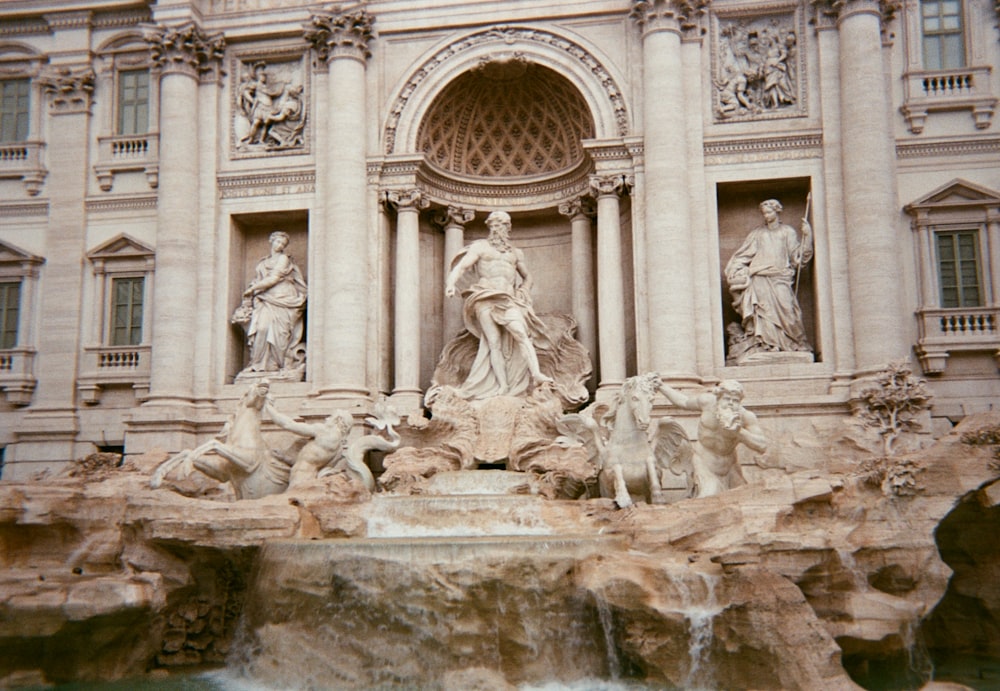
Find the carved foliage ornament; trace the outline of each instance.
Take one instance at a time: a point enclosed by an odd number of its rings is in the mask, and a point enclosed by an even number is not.
[[[85,66],[76,69],[65,67],[53,68],[39,76],[39,82],[46,93],[50,95],[53,114],[61,114],[85,112],[89,110],[96,76],[92,68]]]
[[[709,0],[633,0],[632,7],[629,14],[630,18],[645,30],[672,29],[687,31],[699,28],[699,20],[706,14]]]
[[[144,37],[149,44],[152,62],[165,72],[178,71],[198,75],[210,71],[219,64],[224,55],[225,39],[221,33],[206,35],[193,23],[189,22],[181,25],[171,27],[155,26],[148,29]]]
[[[310,23],[304,25],[303,35],[306,41],[311,44],[321,60],[325,61],[340,55],[350,56],[365,59],[371,56],[370,43],[375,37],[374,26],[375,18],[359,7],[349,9],[336,6],[329,12],[317,12],[311,15]]]
[[[835,19],[850,11],[869,5],[878,10],[883,26],[892,20],[897,12],[902,9],[903,4],[902,0],[810,0],[816,12],[818,23],[822,24],[822,19]]]

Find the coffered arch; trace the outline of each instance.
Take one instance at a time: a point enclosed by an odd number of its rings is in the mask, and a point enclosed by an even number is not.
[[[632,116],[621,87],[624,78],[597,49],[586,44],[580,37],[527,26],[497,26],[477,31],[439,45],[428,54],[394,91],[383,129],[383,151],[386,155],[415,153],[419,151],[418,141],[421,125],[437,97],[460,75],[489,62],[522,61],[546,68],[565,78],[579,93],[588,108],[593,119],[595,140],[608,140],[620,138],[631,132]]]

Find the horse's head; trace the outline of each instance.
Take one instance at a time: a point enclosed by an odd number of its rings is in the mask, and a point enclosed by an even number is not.
[[[621,405],[625,405],[631,413],[635,421],[636,427],[642,430],[647,429],[651,420],[653,404],[657,390],[657,380],[648,375],[641,375],[627,378],[621,390]]]
[[[241,407],[251,408],[256,410],[260,410],[268,399],[269,395],[269,380],[262,379],[251,384],[241,400]]]

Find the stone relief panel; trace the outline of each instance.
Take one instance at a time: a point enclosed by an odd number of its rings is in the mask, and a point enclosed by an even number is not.
[[[301,56],[286,56],[265,57],[236,57],[231,69],[232,81],[232,156],[238,158],[287,153],[305,153],[308,145],[307,126],[308,111],[307,74]]]
[[[800,11],[790,9],[752,17],[745,13],[714,15],[712,25],[712,109],[715,122],[723,122],[803,116],[807,114],[806,103],[804,52],[799,45],[805,35]]]

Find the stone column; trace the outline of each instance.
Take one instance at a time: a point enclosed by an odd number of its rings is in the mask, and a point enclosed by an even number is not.
[[[604,176],[592,176],[589,181],[592,192],[597,199],[597,294],[599,331],[598,336],[598,347],[600,364],[599,389],[617,389],[625,379],[625,324],[620,212],[619,197],[625,187],[625,177],[621,175]]]
[[[318,155],[325,156],[324,167],[328,172],[327,179],[317,180],[317,192],[325,198],[325,215],[314,238],[318,248],[315,254],[326,274],[318,294],[310,294],[310,300],[323,314],[324,333],[317,335],[329,343],[321,350],[323,361],[317,371],[323,380],[313,382],[321,398],[352,399],[370,396],[370,387],[367,378],[368,323],[370,318],[370,294],[373,277],[370,271],[368,214],[366,209],[367,189],[366,144],[368,129],[366,106],[366,63],[370,56],[369,43],[373,37],[373,19],[364,9],[354,8],[342,12],[314,13],[303,35],[313,46],[319,58],[328,64],[327,128],[330,133],[327,149]]]
[[[156,265],[154,284],[156,300],[153,313],[150,394],[146,406],[176,406],[190,403],[193,395],[193,364],[196,357],[195,338],[199,277],[197,269],[200,210],[199,177],[199,152],[202,145],[216,146],[216,141],[202,142],[199,133],[199,76],[223,58],[225,42],[221,34],[205,35],[193,22],[173,27],[158,27],[147,35],[153,60],[160,73],[160,104],[159,117],[160,141],[157,219]],[[174,449],[175,443],[164,448]]]
[[[475,214],[474,210],[450,205],[436,220],[443,227],[444,237],[444,258],[443,275],[447,276],[451,268],[451,264],[455,257],[465,246],[464,235],[464,225],[474,219]],[[462,301],[444,296],[442,309],[443,321],[443,341],[446,345],[464,328],[463,311]]]
[[[82,274],[81,258],[86,248],[86,219],[81,202],[86,195],[89,129],[95,75],[88,63],[50,67],[39,78],[47,97],[51,120],[46,147],[59,156],[50,167],[46,188],[49,199],[49,212],[45,243],[45,263],[41,269],[41,295],[37,305],[39,329],[32,345],[37,348],[33,369],[38,381],[29,411],[17,430],[16,456],[4,478],[23,478],[50,464],[60,464],[76,457],[75,441],[79,428],[76,410],[76,381],[80,351],[81,325],[80,321]],[[89,32],[89,12],[78,26],[62,26],[67,32]],[[37,316],[26,308],[22,313],[22,324]],[[25,281],[22,300],[30,296],[30,284]]]
[[[569,218],[571,223],[571,253],[572,305],[573,315],[577,323],[577,338],[586,348],[595,362],[598,355],[595,310],[593,235],[591,219],[595,214],[592,200],[584,196],[579,196],[559,205],[559,213]]]
[[[865,372],[909,354],[908,323],[912,318],[904,312],[899,248],[902,242],[897,226],[898,207],[895,191],[896,172],[890,98],[891,91],[884,59],[881,33],[883,13],[891,14],[891,3],[875,0],[841,0],[831,6],[837,14],[839,46],[842,171],[846,235],[849,258],[850,292],[853,318],[856,367]]]
[[[693,269],[692,231],[688,200],[689,190],[687,175],[689,165],[687,148],[681,39],[686,32],[698,29],[697,21],[704,13],[705,1],[685,2],[681,0],[633,0],[630,16],[642,29],[643,76],[642,80],[645,175],[645,256],[647,284],[641,287],[648,295],[648,323],[649,369],[660,372],[668,380],[696,380],[695,277]],[[671,276],[671,281],[657,280],[661,276]]]
[[[386,191],[384,201],[388,207],[396,210],[395,294],[394,349],[395,384],[393,390],[393,398],[399,410],[408,410],[419,408],[422,400],[420,384],[421,329],[420,288],[419,211],[429,207],[429,201],[416,189],[402,191]]]

